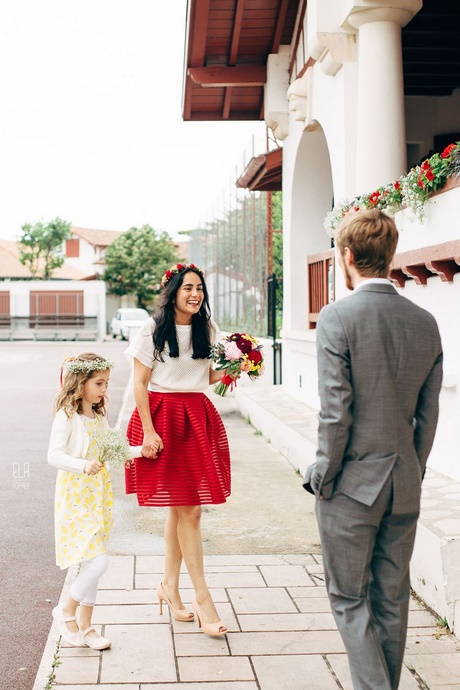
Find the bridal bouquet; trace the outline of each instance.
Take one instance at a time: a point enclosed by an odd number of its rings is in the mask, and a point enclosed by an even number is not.
[[[212,347],[211,357],[216,364],[216,370],[226,369],[226,373],[220,382],[215,386],[214,390],[218,395],[225,396],[230,387],[231,391],[236,384],[236,379],[243,373],[247,373],[251,379],[258,378],[263,372],[264,368],[261,350],[263,346],[257,343],[259,342],[247,333],[233,333]]]
[[[119,429],[105,429],[95,432],[94,437],[99,450],[99,461],[102,463],[110,462],[116,465],[128,465],[131,460],[135,457],[140,457],[142,446],[130,446],[124,433]]]

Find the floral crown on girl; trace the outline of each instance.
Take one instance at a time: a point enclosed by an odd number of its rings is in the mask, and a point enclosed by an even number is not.
[[[168,269],[165,273],[161,281],[161,287],[164,287],[171,278],[175,275],[190,269],[197,271],[203,276],[203,270],[196,265],[192,263],[188,264],[183,263],[179,263],[174,266]]]
[[[85,360],[74,357],[69,357],[64,360],[62,368],[73,373],[90,373],[94,371],[105,371],[113,367],[115,365],[111,360],[100,358],[93,360]]]

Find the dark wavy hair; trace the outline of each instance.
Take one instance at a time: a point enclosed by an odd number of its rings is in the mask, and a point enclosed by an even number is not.
[[[209,297],[203,274],[199,269],[188,268],[172,276],[162,289],[157,308],[153,315],[156,326],[153,336],[154,358],[159,361],[164,361],[162,355],[167,342],[170,357],[179,357],[179,350],[176,332],[174,307],[176,294],[182,284],[186,273],[192,272],[200,277],[203,288],[203,301],[198,313],[192,316],[192,333],[193,359],[206,359],[210,357],[211,342],[210,337],[210,312]]]

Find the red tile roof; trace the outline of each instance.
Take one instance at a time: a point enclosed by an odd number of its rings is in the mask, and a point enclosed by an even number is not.
[[[26,265],[21,264],[19,257],[19,253],[16,242],[2,239],[0,242],[0,278],[28,279],[32,278],[30,271]],[[64,263],[62,267],[54,270],[52,275],[53,279],[80,280],[88,278],[85,274],[68,264]]]
[[[120,231],[103,230],[99,230],[84,228],[79,228],[72,226],[71,228],[72,236],[75,236],[85,240],[92,245],[96,247],[107,247],[122,234]]]

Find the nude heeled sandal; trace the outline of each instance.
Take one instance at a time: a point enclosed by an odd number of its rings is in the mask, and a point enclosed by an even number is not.
[[[222,636],[227,633],[227,629],[225,625],[220,620],[214,623],[207,623],[204,619],[199,605],[195,599],[193,605],[197,616],[198,624],[204,633],[210,636]]]
[[[185,622],[194,621],[194,614],[186,609],[178,609],[174,608],[170,600],[167,596],[161,582],[157,587],[157,595],[159,603],[160,611],[160,615],[162,615],[163,600],[167,604],[169,608],[174,619],[178,621]]]

